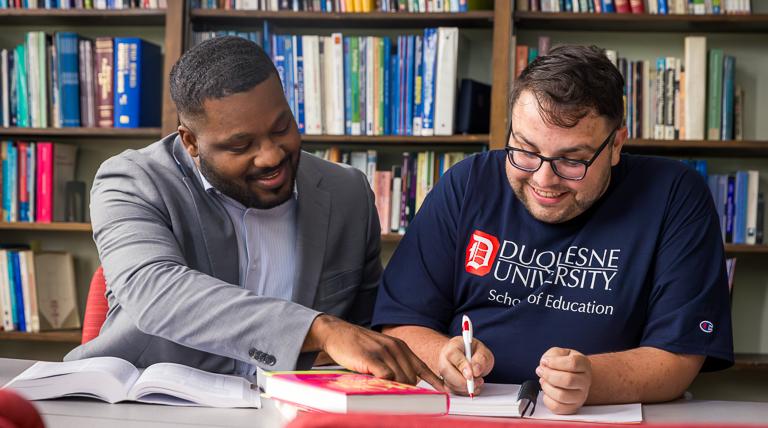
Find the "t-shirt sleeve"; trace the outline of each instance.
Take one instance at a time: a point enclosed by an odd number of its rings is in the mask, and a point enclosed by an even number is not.
[[[447,332],[454,308],[453,290],[454,276],[454,264],[458,222],[465,188],[470,174],[472,157],[461,162],[446,172],[427,196],[389,262],[382,277],[373,318],[372,326],[377,329],[387,325],[419,325],[443,332]]]
[[[707,357],[702,371],[723,369],[733,364],[733,349],[730,304],[723,246],[718,218],[710,193],[702,178],[693,171],[685,171],[674,183],[669,199],[652,273],[653,284],[650,296],[647,320],[640,345],[660,348],[674,353],[703,355]]]

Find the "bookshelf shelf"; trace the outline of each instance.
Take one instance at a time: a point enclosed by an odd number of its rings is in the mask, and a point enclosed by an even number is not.
[[[768,245],[756,245],[734,244],[726,244],[725,247],[726,253],[730,255],[747,254],[768,254]]]
[[[37,333],[15,332],[10,332],[0,331],[0,341],[21,341],[44,342],[81,343],[81,330],[62,330],[60,331],[43,332]]]
[[[396,244],[400,242],[403,236],[403,235],[398,234],[394,233],[387,233],[381,235],[381,242],[384,243],[394,243]]]
[[[33,138],[38,139],[42,137],[72,138],[85,139],[154,139],[159,139],[162,135],[160,128],[27,128],[9,127],[11,128],[0,127],[0,137],[14,137]]]
[[[16,25],[20,26],[25,25],[113,25],[136,26],[162,26],[165,22],[166,10],[160,9],[87,10],[81,9],[59,10],[55,9],[0,9],[0,24],[4,26]]]
[[[430,145],[447,145],[456,144],[460,145],[473,144],[479,144],[488,145],[490,138],[488,134],[480,134],[478,135],[429,136],[431,137],[411,136],[375,136],[325,135],[302,135],[302,139],[304,143],[335,144],[343,145],[350,144],[360,144],[364,145],[379,144],[398,144],[417,145],[421,144]]]
[[[49,223],[6,222],[0,222],[0,230],[33,231],[71,232],[92,232],[92,227],[90,223],[57,222]]]
[[[753,370],[768,371],[768,354],[743,353],[743,354],[735,354],[735,363],[734,368],[738,370]]]
[[[603,14],[523,12],[514,13],[514,21],[516,29],[532,30],[620,31],[653,32],[707,32],[768,33],[768,14],[736,15],[662,15],[640,14],[621,14],[611,13]]]
[[[192,9],[190,13],[192,22],[219,25],[253,25],[256,20],[268,20],[276,24],[306,28],[368,28],[372,27],[383,28],[406,28],[436,26],[456,26],[464,28],[492,28],[494,15],[493,10],[474,11],[459,13],[416,13],[394,12],[340,13],[276,11],[225,10],[211,9]]]
[[[768,157],[768,141],[722,141],[700,140],[662,140],[634,139],[627,141],[624,147],[626,151],[634,153],[641,153],[665,155],[695,155],[725,157],[736,157],[751,156]]]

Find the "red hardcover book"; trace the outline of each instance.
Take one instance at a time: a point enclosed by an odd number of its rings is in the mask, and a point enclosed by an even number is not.
[[[635,14],[643,14],[645,13],[644,2],[643,0],[630,0],[631,12]]]
[[[114,121],[113,83],[114,81],[114,51],[112,38],[104,37],[98,37],[95,42],[95,50],[94,73],[96,88],[96,125],[99,127],[113,127]]]
[[[630,13],[633,11],[632,10],[630,6],[630,0],[615,0],[615,8],[617,13]]]
[[[527,67],[528,63],[528,49],[529,49],[527,45],[516,45],[515,66],[515,78],[519,77],[523,70]]]
[[[448,414],[449,398],[446,393],[378,378],[372,376],[342,371],[296,371],[294,372],[263,372],[263,386],[265,394],[271,398],[295,405],[301,408],[330,413],[350,413],[369,412],[405,414],[426,414],[439,415]]]
[[[38,142],[37,145],[36,198],[36,221],[42,223],[48,223],[52,222],[53,216],[53,142]]]

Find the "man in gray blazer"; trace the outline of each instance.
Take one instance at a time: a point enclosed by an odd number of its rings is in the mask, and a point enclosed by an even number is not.
[[[223,37],[204,42],[183,55],[171,71],[170,88],[181,122],[177,132],[141,150],[129,150],[104,162],[97,173],[91,195],[91,213],[95,239],[106,278],[109,313],[98,337],[67,354],[66,360],[115,355],[143,368],[157,362],[175,362],[215,372],[253,374],[256,366],[277,371],[308,367],[316,360],[332,360],[352,370],[411,383],[423,378],[439,387],[440,381],[402,341],[368,330],[381,271],[379,222],[368,182],[362,173],[301,152],[301,139],[274,65],[258,45],[238,37]]]

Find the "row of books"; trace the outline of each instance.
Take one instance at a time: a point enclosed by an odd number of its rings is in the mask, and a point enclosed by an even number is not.
[[[76,162],[77,146],[48,142],[2,141],[0,147],[1,167],[0,182],[0,193],[2,204],[0,208],[0,219],[4,222],[32,222],[49,223],[53,221],[83,221],[84,211],[85,185],[81,182],[74,182]]]
[[[287,100],[297,120],[300,132],[310,135],[450,135],[454,134],[454,116],[456,95],[459,36],[458,27],[425,28],[423,35],[405,35],[394,38],[344,36],[337,32],[328,37],[308,35],[272,35],[270,52],[283,84]]]
[[[689,14],[693,15],[722,14],[751,14],[751,0],[746,0],[516,0],[516,10],[523,11],[594,13],[625,13],[644,14],[644,13],[665,15],[670,14]]]
[[[405,233],[406,228],[420,208],[426,196],[432,189],[439,178],[451,167],[469,155],[463,152],[437,152],[433,151],[411,152],[404,152],[399,160],[386,163],[395,165],[388,169],[380,171],[379,153],[375,150],[343,152],[336,147],[315,151],[314,154],[327,160],[347,164],[365,173],[373,190],[382,233]]]
[[[248,10],[271,11],[289,10],[294,11],[332,12],[351,13],[361,13],[378,11],[385,12],[410,12],[414,13],[425,12],[466,12],[472,10],[492,9],[492,0],[193,0],[193,8],[233,10]]]
[[[4,127],[121,127],[129,128],[159,126],[162,88],[162,63],[160,47],[138,38],[118,38],[100,37],[95,40],[83,38],[72,32],[58,32],[51,35],[36,31],[25,34],[25,42],[12,49],[0,49],[0,124]]]
[[[0,9],[86,9],[109,10],[115,9],[119,10],[124,9],[165,9],[167,5],[167,0],[0,0]]]
[[[765,205],[764,196],[759,187],[760,173],[756,170],[741,170],[726,174],[709,174],[706,160],[687,160],[687,164],[698,172],[706,179],[720,219],[722,235],[725,243],[740,244],[762,244],[764,240],[764,217]]]
[[[624,95],[626,124],[631,138],[666,140],[743,140],[744,91],[735,81],[735,57],[724,54],[722,49],[707,49],[707,38],[699,36],[685,37],[685,55],[684,59],[673,57],[660,57],[653,61],[642,60],[634,61],[620,57],[616,51],[606,49],[606,54],[620,71],[625,81]],[[538,47],[517,44],[515,50],[515,76],[519,74],[537,55],[548,50],[550,42],[548,37],[539,37]]]
[[[79,328],[81,325],[76,294],[74,264],[71,254],[64,252],[34,252],[25,246],[15,246],[0,249],[0,320],[3,331],[15,331],[35,333],[41,331]]]

